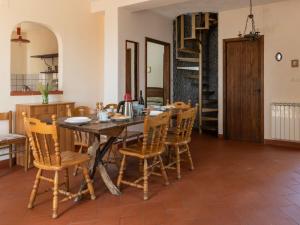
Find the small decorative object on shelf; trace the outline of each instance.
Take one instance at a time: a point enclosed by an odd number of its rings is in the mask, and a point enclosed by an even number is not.
[[[39,90],[42,96],[42,103],[44,104],[48,104],[49,100],[49,93],[52,89],[52,85],[51,87],[48,83],[45,85],[44,85],[40,83],[38,86],[38,90]]]

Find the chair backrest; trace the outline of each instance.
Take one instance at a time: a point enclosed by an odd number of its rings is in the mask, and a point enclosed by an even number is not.
[[[23,112],[24,121],[24,125],[26,133],[29,139],[30,146],[32,150],[35,161],[42,165],[49,166],[61,166],[61,154],[60,150],[57,130],[56,121],[56,117],[54,114],[52,117],[52,125],[47,125],[49,124],[44,123],[37,119],[27,117],[26,113]]]
[[[0,121],[8,121],[9,129],[9,133],[12,133],[13,132],[12,121],[12,111],[8,111],[10,112],[0,113]]]
[[[177,117],[176,128],[176,139],[179,141],[189,141],[192,133],[192,131],[194,124],[198,107],[196,106],[197,107],[193,108],[184,111],[180,111]]]
[[[143,154],[147,153],[151,153],[160,152],[164,150],[164,142],[165,142],[168,130],[170,117],[170,113],[166,112],[154,117],[152,117],[148,115],[145,117],[144,126],[144,136],[142,150]]]
[[[174,102],[173,105],[174,105],[176,109],[183,110],[190,109],[191,107],[191,105],[190,100],[187,104],[184,102]]]
[[[67,109],[67,115],[68,117],[75,116],[89,116],[91,113],[91,109],[89,107],[85,106],[81,106],[75,107],[73,110],[70,105],[66,105]]]
[[[106,109],[110,109],[117,110],[118,106],[118,104],[110,103],[112,104],[108,104],[104,107],[105,111]]]

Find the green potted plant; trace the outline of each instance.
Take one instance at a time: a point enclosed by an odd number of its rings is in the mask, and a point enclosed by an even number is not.
[[[40,83],[39,85],[38,83],[38,89],[42,96],[42,103],[44,104],[48,104],[49,100],[49,93],[52,89],[52,86],[47,83],[48,84],[44,85]]]

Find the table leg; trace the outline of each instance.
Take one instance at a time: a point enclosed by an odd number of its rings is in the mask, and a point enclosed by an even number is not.
[[[120,195],[120,191],[119,190],[112,181],[107,172],[103,164],[102,160],[104,156],[111,147],[114,142],[117,138],[118,137],[110,137],[109,139],[101,149],[100,144],[100,137],[96,137],[94,142],[92,146],[89,148],[88,153],[89,153],[91,157],[90,168],[90,173],[89,171],[90,178],[94,180],[94,177],[97,170],[97,168],[105,184],[109,190],[113,195]],[[86,187],[86,183],[84,180],[81,184],[80,191],[83,191]],[[75,201],[79,201],[81,199],[81,195],[75,199]]]

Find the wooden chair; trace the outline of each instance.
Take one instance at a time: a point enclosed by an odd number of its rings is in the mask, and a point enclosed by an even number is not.
[[[8,121],[8,134],[0,135],[0,150],[8,148],[8,153],[1,154],[0,156],[9,155],[9,163],[10,169],[13,165],[13,154],[18,152],[14,151],[13,150],[13,145],[21,144],[25,144],[24,156],[24,168],[26,172],[28,168],[29,155],[29,151],[26,136],[13,133],[13,126],[12,111],[11,111],[4,113],[0,113],[0,121]]]
[[[105,164],[113,164],[117,166],[119,170],[120,163],[120,159],[118,149],[118,147],[121,143],[123,147],[126,147],[128,141],[131,140],[135,140],[139,141],[143,135],[143,132],[139,131],[129,131],[126,127],[125,129],[119,137],[112,147],[108,152],[106,156],[106,159]],[[113,109],[115,111],[117,110],[118,106],[117,104],[111,103],[102,108],[106,109],[105,110],[109,109]],[[96,109],[98,109],[99,110],[102,104],[100,103],[96,103]],[[105,140],[105,138],[102,139]]]
[[[83,149],[87,149],[89,146],[89,136],[87,132],[74,131],[74,143],[75,147],[79,147],[78,153],[83,153]],[[91,110],[89,107],[85,106],[79,106],[73,109],[71,109],[70,105],[66,105],[67,111],[67,116],[69,117],[76,116],[80,116],[87,117],[91,115]],[[76,176],[78,171],[77,167],[75,167],[73,174],[75,176]]]
[[[81,154],[71,151],[61,151],[58,138],[56,122],[56,116],[52,115],[53,124],[49,125],[33,118],[28,118],[23,112],[25,129],[28,136],[31,148],[33,152],[34,160],[34,165],[38,170],[32,191],[30,197],[28,208],[32,208],[38,191],[39,185],[41,180],[47,181],[53,184],[53,209],[52,218],[58,218],[58,193],[67,196],[61,200],[62,202],[79,196],[88,193],[89,193],[93,201],[95,198],[94,189],[89,175],[89,171],[87,165],[90,159],[87,154]],[[87,184],[87,189],[86,189],[75,194],[69,192],[69,183],[68,168],[76,166],[76,165],[80,165],[79,169],[82,169],[84,178]],[[64,173],[65,184],[66,190],[59,189],[59,172],[63,171]],[[54,178],[49,178],[42,175],[44,171],[54,172]]]
[[[177,117],[176,129],[174,133],[168,133],[167,138],[165,143],[169,151],[171,151],[172,147],[175,151],[175,154],[174,161],[172,157],[169,158],[169,163],[166,167],[166,169],[176,169],[177,171],[177,178],[180,179],[181,177],[181,164],[180,166],[181,160],[181,154],[186,153],[188,157],[190,164],[190,169],[193,171],[194,167],[189,147],[189,144],[191,140],[191,136],[197,111],[197,106],[195,107],[185,111],[180,111]],[[176,168],[172,167],[176,164]],[[170,155],[173,152],[169,152]]]
[[[163,176],[166,186],[169,183],[163,162],[161,156],[165,149],[164,143],[166,139],[170,117],[170,113],[163,113],[155,117],[146,116],[144,123],[144,137],[143,142],[120,149],[120,153],[123,155],[121,165],[117,182],[117,186],[120,187],[121,184],[125,184],[134,187],[143,189],[144,193],[144,200],[148,200],[148,177],[151,175],[156,175]],[[132,182],[127,181],[123,179],[125,163],[127,157],[134,157],[143,160],[143,176]],[[153,170],[157,167],[160,167],[162,173],[157,173]],[[149,163],[149,159],[153,159],[152,163]],[[139,184],[139,183],[143,181],[143,184]],[[150,168],[152,170],[149,172]]]
[[[110,109],[117,110],[118,106],[117,104],[111,103],[112,104],[107,104],[104,108],[105,110]]]
[[[191,108],[191,103],[190,100],[187,104],[184,102],[174,102],[173,105],[174,105],[176,109],[182,110],[186,110]]]

